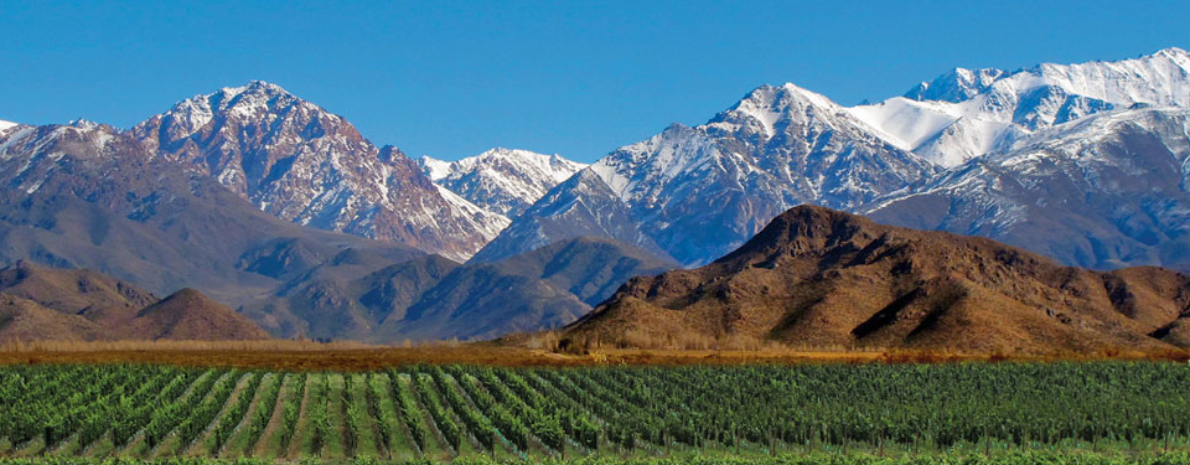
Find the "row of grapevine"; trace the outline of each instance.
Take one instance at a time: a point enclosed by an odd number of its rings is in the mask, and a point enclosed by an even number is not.
[[[383,384],[387,376],[383,374],[369,373],[366,379],[367,384],[365,392],[369,413],[375,421],[379,438],[380,445],[387,451],[391,451],[393,447],[392,439],[397,429],[397,419],[394,412],[388,409],[382,408],[383,399],[387,396],[388,391]]]
[[[244,419],[259,387],[265,376],[261,374],[254,374],[235,402],[221,417],[213,432],[212,454],[217,457],[235,430]]]
[[[431,375],[437,388],[443,395],[451,409],[461,418],[466,427],[485,450],[494,451],[495,445],[495,436],[496,432],[491,423],[484,415],[470,405],[459,390],[454,386],[440,367],[432,367]]]
[[[22,384],[30,389],[26,392],[19,392],[14,402],[7,406],[4,415],[0,415],[0,432],[14,444],[22,444],[39,437],[52,436],[52,430],[59,407],[82,386],[92,385],[111,375],[111,370],[106,370],[87,372],[76,372],[65,370],[59,373],[50,373],[47,377],[35,371]]]
[[[414,443],[419,451],[425,451],[427,446],[428,428],[424,420],[424,416],[415,399],[411,390],[403,385],[402,376],[399,372],[393,371],[390,375],[392,388],[399,411],[399,415],[403,421]]]
[[[211,374],[195,370],[184,370],[174,375],[172,380],[158,391],[157,389],[146,390],[136,397],[121,402],[122,408],[115,409],[109,418],[112,443],[117,447],[127,444],[135,434],[145,429],[147,435],[147,428],[157,411],[157,407],[164,404],[169,408],[178,409],[173,406],[175,400],[180,399],[195,381]],[[202,388],[195,386],[196,390]]]
[[[341,393],[341,413],[343,416],[345,424],[345,433],[344,437],[348,455],[352,455],[358,446],[363,426],[363,414],[356,405],[352,397],[355,388],[354,381],[354,376],[350,374],[344,374],[344,388]]]
[[[526,382],[517,374],[511,371],[502,370],[497,372],[495,376],[483,376],[485,386],[499,393],[498,397],[508,404],[513,405],[522,417],[527,420],[534,435],[545,445],[556,451],[564,450],[565,431],[562,425],[563,421],[560,417],[568,413],[556,408],[547,401],[540,393],[528,386]]]
[[[499,403],[480,383],[472,374],[462,369],[452,369],[452,374],[474,402],[479,409],[492,423],[498,432],[504,436],[514,447],[521,451],[528,451],[529,429],[520,419],[507,408]]]
[[[324,373],[311,387],[310,396],[307,403],[308,420],[311,426],[311,450],[316,454],[320,454],[332,433],[328,411],[330,376]]]
[[[553,384],[532,372],[527,372],[524,377],[532,386],[520,382],[516,385],[520,390],[528,389],[532,392],[538,392],[543,394],[543,401],[549,411],[558,412],[558,417],[566,434],[580,444],[589,449],[597,449],[599,442],[599,427],[591,414],[572,397],[559,389]]]
[[[393,434],[396,434],[396,416],[391,409],[382,408],[383,398],[387,396],[388,389],[384,389],[383,383],[387,376],[382,373],[368,373],[365,383],[364,392],[365,399],[368,403],[368,412],[376,426],[376,432],[379,436],[378,441],[385,451],[393,451]]]
[[[1180,364],[1148,362],[1100,362],[1094,363],[909,365],[692,367],[592,367],[575,369],[413,366],[385,372],[343,375],[131,366],[0,366],[0,446],[24,454],[86,454],[92,444],[100,454],[152,457],[183,453],[232,454],[279,446],[278,457],[294,458],[293,437],[306,437],[296,454],[318,454],[342,437],[346,455],[408,456],[395,449],[411,447],[418,456],[462,455],[472,443],[483,452],[510,450],[521,456],[558,455],[575,451],[599,456],[610,447],[617,453],[659,454],[686,450],[799,450],[882,449],[939,450],[982,448],[1096,448],[1108,443],[1141,449],[1190,447],[1190,368]],[[278,432],[262,444],[271,425]]]
[[[460,429],[440,402],[431,378],[421,373],[414,373],[413,377],[415,381],[416,389],[424,406],[429,413],[434,423],[446,442],[454,451],[458,451],[461,446],[462,433]]]
[[[258,443],[274,414],[283,385],[290,377],[283,373],[279,373],[272,377],[272,381],[266,385],[261,392],[257,407],[249,419],[247,425],[247,439],[246,443],[249,450]]]
[[[239,371],[233,370],[226,378],[217,384],[207,399],[198,405],[187,419],[177,427],[177,435],[181,444],[179,451],[187,447],[195,441],[216,419],[239,382],[242,375]],[[253,376],[251,373],[246,376]]]
[[[301,411],[301,406],[307,394],[308,375],[305,372],[294,376],[293,387],[293,394],[290,402],[287,402],[283,408],[281,429],[279,437],[279,442],[282,450],[288,450],[297,429],[297,425]]]
[[[98,399],[90,404],[79,428],[77,443],[80,449],[84,448],[98,440],[110,430],[114,441],[119,431],[140,427],[145,417],[144,411],[138,414],[138,410],[156,396],[173,394],[178,396],[190,378],[169,369],[157,369],[144,371],[148,377],[139,380],[140,384],[131,392],[114,392],[106,398]],[[140,420],[140,423],[133,425],[130,420]],[[184,384],[177,388],[174,384]]]
[[[161,408],[152,410],[148,423],[144,428],[145,444],[151,449],[159,445],[173,429],[187,419],[189,414],[196,409],[199,404],[216,384],[228,374],[224,371],[210,370],[193,385],[189,392],[173,400]]]
[[[990,457],[972,453],[948,453],[927,455],[883,456],[868,454],[825,454],[733,457],[698,455],[687,457],[643,457],[627,458],[599,456],[564,459],[545,458],[511,462],[484,456],[476,456],[444,463],[463,465],[729,465],[1037,465],[1180,465],[1190,463],[1190,453],[1181,452],[1163,453],[1149,453],[1137,455],[1102,453],[1065,454],[1052,451],[1037,452],[1016,452]],[[29,458],[0,458],[0,465],[277,465],[273,461],[257,459],[243,459],[229,460],[198,458],[176,458],[145,460],[129,458],[104,459],[84,458],[33,457]],[[302,460],[303,465],[337,464],[344,465],[429,465],[435,463],[427,460],[387,462],[370,457],[362,457],[349,461],[334,461],[322,462],[312,459]]]

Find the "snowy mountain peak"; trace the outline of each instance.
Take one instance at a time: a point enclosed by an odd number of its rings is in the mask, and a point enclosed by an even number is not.
[[[158,116],[162,119],[163,127],[174,138],[186,137],[199,131],[213,120],[224,120],[231,119],[243,121],[294,119],[314,119],[326,124],[318,124],[307,129],[316,132],[328,126],[336,126],[346,122],[340,117],[328,112],[316,105],[297,97],[276,84],[254,79],[243,86],[222,88],[213,93],[200,95],[178,102],[167,112]],[[350,128],[350,124],[342,124],[345,128]],[[356,132],[353,137],[360,138]]]
[[[477,155],[452,162],[448,162],[426,157],[420,159],[422,170],[434,182],[451,190],[472,202],[500,215],[517,216],[555,186],[564,181],[587,165],[568,160],[556,154],[547,155],[524,150],[497,147]]]
[[[1181,59],[1190,58],[1190,53],[1183,49],[1175,46],[1171,46],[1157,51],[1151,56],[1161,56],[1172,59]]]
[[[215,93],[208,96],[221,95],[225,101],[239,96],[246,93],[253,94],[261,94],[278,95],[282,94],[292,96],[290,93],[278,85],[261,80],[252,80],[242,86],[232,87],[224,87]]]
[[[452,162],[432,158],[428,156],[423,156],[417,160],[424,172],[432,181],[437,182],[445,178],[451,174]]]
[[[959,68],[915,89],[902,98],[894,98],[878,104],[857,106],[849,109],[852,114],[879,130],[887,140],[942,166],[953,167],[988,153],[1006,150],[1016,140],[1034,132],[1100,112],[1137,106],[1190,107],[1190,54],[1178,48],[1168,48],[1139,58],[1107,62],[1099,61],[1067,65],[1047,63],[1009,73],[993,69],[971,70]]]
[[[547,155],[524,150],[498,147],[484,152],[476,156],[465,158],[456,162],[458,167],[465,169],[483,166],[491,167],[495,165],[514,165],[525,171],[536,171],[551,177],[555,183],[560,183],[587,165],[568,160],[557,154]]]
[[[1137,103],[1171,106],[1190,106],[1190,54],[1178,48],[1167,48],[1152,54],[1133,59],[1105,62],[1098,61],[1078,64],[1063,65],[1047,63],[1016,73],[1003,79],[1003,87],[1007,89],[1028,90],[1044,86],[1056,86],[1070,94],[1087,97],[1125,106]]]
[[[773,138],[784,127],[806,121],[823,118],[830,119],[832,114],[841,113],[843,109],[823,95],[801,88],[789,82],[779,86],[763,85],[750,92],[735,105],[716,116],[706,125],[729,132],[744,131],[763,135],[765,139]],[[688,127],[669,128],[665,132],[678,133]]]
[[[763,85],[755,89],[746,96],[736,105],[736,109],[744,109],[758,107],[772,107],[785,108],[793,106],[809,104],[824,107],[833,107],[838,106],[824,96],[791,83],[786,83],[779,86]]]
[[[0,120],[0,131],[3,131],[19,125],[18,123],[2,120]]]
[[[943,75],[930,82],[923,82],[903,96],[915,100],[931,100],[946,101],[955,103],[965,101],[986,90],[998,79],[1004,75],[1005,71],[992,68],[975,69],[955,68],[950,72]]]

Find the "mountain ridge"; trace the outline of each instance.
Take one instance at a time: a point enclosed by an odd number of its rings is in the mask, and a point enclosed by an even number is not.
[[[324,272],[301,277],[281,287],[273,297],[243,310],[282,338],[298,336],[321,339],[352,339],[389,343],[405,340],[490,339],[512,332],[554,328],[573,321],[609,295],[629,277],[672,269],[675,264],[657,259],[646,251],[603,238],[576,238],[490,263],[459,264],[435,255],[397,263],[360,277],[346,279]]]
[[[880,130],[886,137],[899,145],[943,166],[953,167],[973,158],[1002,149],[1013,141],[1039,130],[1103,111],[1129,108],[1138,104],[1181,107],[1190,106],[1190,53],[1175,46],[1130,59],[1070,64],[1044,63],[1012,72],[993,69],[970,70],[958,68],[897,97],[876,104],[851,107],[849,111]]]
[[[61,341],[140,340],[261,340],[270,337],[252,321],[193,289],[184,289],[161,299],[131,283],[90,270],[45,268],[22,261],[0,270],[0,342],[49,340]]]
[[[1182,326],[1190,300],[1190,277],[1160,268],[1132,268],[1103,273],[1062,266],[1049,259],[984,238],[880,225],[863,217],[820,207],[800,206],[785,212],[739,249],[702,268],[670,272],[654,277],[634,279],[585,317],[563,330],[564,346],[583,347],[603,344],[652,347],[778,342],[799,347],[862,349],[912,348],[966,352],[1044,353],[1117,349],[1162,350],[1186,343],[1165,333],[1165,329]]]
[[[295,96],[275,84],[253,80],[245,85],[187,99],[133,127],[129,132],[160,157],[185,165],[214,179],[267,213],[300,224],[413,246],[424,251],[466,259],[503,228],[507,220],[455,198],[447,200],[416,164],[394,146],[376,147],[359,133],[347,120]]]

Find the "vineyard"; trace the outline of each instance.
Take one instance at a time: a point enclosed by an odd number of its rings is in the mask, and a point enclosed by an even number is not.
[[[776,463],[886,463],[974,463],[994,457],[1026,464],[1038,457],[1081,456],[1081,463],[1132,463],[1150,456],[1155,463],[1181,463],[1190,445],[1190,366],[1155,362],[1097,362],[1093,363],[906,365],[830,365],[719,367],[500,368],[469,366],[412,366],[366,373],[253,371],[152,366],[17,366],[0,368],[0,465],[145,462],[202,464],[212,459],[251,463],[310,459],[364,463],[399,461],[484,463],[515,461],[605,463],[663,463],[666,457],[691,457],[711,463]]]

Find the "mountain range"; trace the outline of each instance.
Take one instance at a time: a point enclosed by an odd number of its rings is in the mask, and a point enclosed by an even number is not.
[[[1134,59],[1066,65],[1044,64],[1018,70],[955,69],[884,102],[847,107],[793,84],[760,86],[700,126],[671,125],[653,137],[615,149],[590,165],[523,150],[498,148],[453,162],[407,156],[396,147],[374,145],[344,118],[261,80],[186,99],[126,130],[87,121],[39,126],[0,122],[0,263],[24,261],[61,269],[90,269],[164,295],[192,287],[247,316],[276,336],[359,339],[382,342],[404,339],[478,338],[563,325],[581,317],[629,277],[710,264],[741,246],[789,208],[806,203],[868,216],[880,223],[986,237],[1075,266],[1105,270],[1143,264],[1190,270],[1190,244],[1186,238],[1190,165],[1190,53],[1173,47]]]
[[[882,103],[845,107],[794,85],[762,86],[704,124],[692,128],[674,124],[648,140],[617,149],[588,167],[619,200],[638,230],[686,267],[708,263],[742,244],[782,210],[805,203],[868,214],[884,223],[986,236],[1053,257],[1066,264],[1098,268],[1138,265],[1187,266],[1183,241],[1186,147],[1190,140],[1180,122],[1190,98],[1190,52],[1171,47],[1136,59],[1068,65],[1045,64],[1016,71],[956,69]],[[615,237],[588,220],[571,221],[571,228],[534,226],[563,221],[561,209],[542,209],[514,220],[491,244],[502,244],[502,256],[556,240],[554,232]],[[602,189],[587,188],[603,205],[609,201]],[[543,203],[563,195],[546,194]]]

